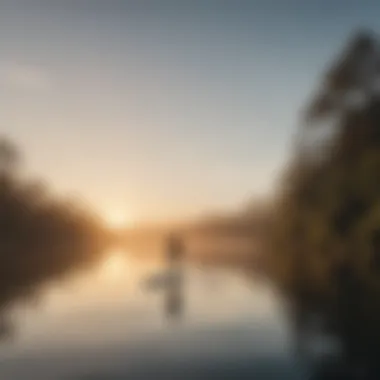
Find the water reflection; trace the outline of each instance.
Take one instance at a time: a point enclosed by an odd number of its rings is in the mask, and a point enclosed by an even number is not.
[[[0,340],[2,341],[9,342],[15,335],[14,325],[11,318],[8,314],[4,313],[0,315]]]
[[[54,284],[44,290],[37,305],[19,305],[12,318],[17,327],[18,334],[12,344],[3,344],[0,351],[0,378],[18,380],[29,379],[32,372],[34,378],[58,379],[65,374],[71,379],[76,379],[77,374],[90,374],[92,379],[94,374],[105,373],[100,379],[114,379],[108,373],[122,372],[141,363],[140,368],[165,366],[186,361],[200,364],[207,360],[213,362],[226,359],[219,358],[246,358],[258,355],[269,355],[286,352],[288,340],[280,305],[268,287],[260,281],[252,281],[231,271],[216,269],[206,271],[187,265],[181,259],[164,263],[142,262],[129,252],[113,251],[96,270],[69,278],[63,282]],[[186,295],[186,314],[183,313],[183,304],[173,312],[169,310],[169,314],[176,320],[181,317],[181,327],[173,330],[162,313],[162,302],[164,297],[164,310],[168,311],[168,299],[174,295],[182,297]],[[171,286],[164,286],[164,276],[168,281],[170,272],[182,276],[180,282],[172,281]],[[186,288],[183,281],[186,273]],[[161,273],[161,285],[159,279]]]
[[[127,255],[119,251],[111,252],[101,267],[101,270],[104,276],[106,276],[112,280],[117,280],[121,278],[121,276],[126,275],[127,271]]]

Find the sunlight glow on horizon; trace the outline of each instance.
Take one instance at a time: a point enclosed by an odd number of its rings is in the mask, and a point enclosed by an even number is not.
[[[125,211],[120,209],[116,210],[111,210],[104,213],[103,214],[103,218],[109,227],[114,229],[125,228],[131,228],[135,223],[135,221],[131,214],[129,214]]]

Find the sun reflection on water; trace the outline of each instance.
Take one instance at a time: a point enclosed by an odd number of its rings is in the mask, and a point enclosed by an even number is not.
[[[100,269],[102,276],[108,279],[112,280],[116,280],[121,278],[125,276],[128,268],[127,263],[127,259],[126,254],[118,251],[116,252],[112,252],[101,265]]]

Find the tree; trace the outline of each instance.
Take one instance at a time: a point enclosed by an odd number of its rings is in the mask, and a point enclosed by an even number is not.
[[[40,287],[46,282],[76,270],[84,268],[96,262],[101,256],[108,241],[108,237],[99,219],[88,210],[51,194],[47,185],[39,180],[27,180],[15,174],[19,163],[19,153],[12,143],[4,139],[0,143],[0,279],[0,322],[4,317],[10,305],[19,300],[34,296]]]
[[[322,317],[324,330],[340,339],[344,347],[343,354],[347,363],[363,365],[369,373],[378,371],[377,358],[380,354],[380,327],[378,323],[380,316],[380,96],[378,87],[380,70],[379,44],[376,37],[369,33],[361,32],[350,40],[347,47],[327,72],[320,88],[306,108],[301,144],[285,176],[282,190],[277,201],[277,215],[272,236],[271,263],[272,275],[294,310],[295,320],[302,328],[307,322],[307,317],[315,313]],[[317,150],[303,149],[303,145],[310,142],[309,136],[314,129],[327,126],[328,130]]]

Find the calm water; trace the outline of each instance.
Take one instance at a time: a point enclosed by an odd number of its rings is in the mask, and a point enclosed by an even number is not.
[[[173,323],[166,319],[163,308],[165,289],[147,289],[145,285],[148,279],[162,269],[156,264],[141,263],[120,252],[112,252],[108,260],[92,271],[50,286],[44,291],[37,305],[19,306],[13,313],[16,330],[14,338],[0,344],[0,379],[11,380],[42,379],[46,380],[65,379],[96,379],[100,380],[165,378],[172,379],[251,378],[266,379],[301,378],[290,354],[290,340],[280,302],[268,286],[262,280],[246,277],[238,272],[187,267],[185,273],[185,311],[182,319]]]

